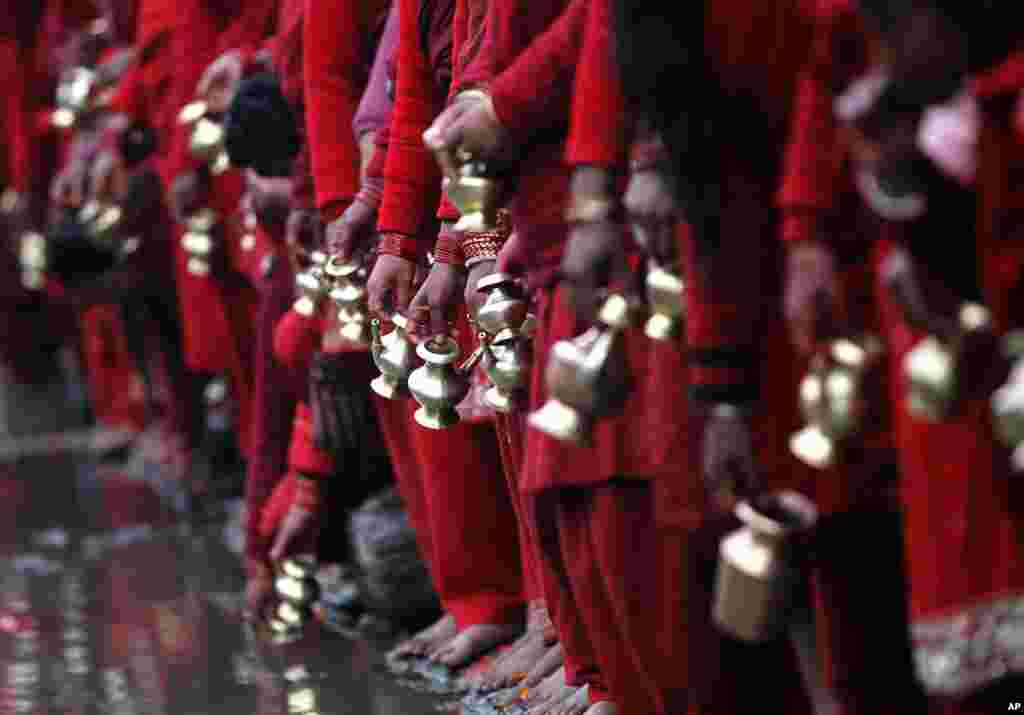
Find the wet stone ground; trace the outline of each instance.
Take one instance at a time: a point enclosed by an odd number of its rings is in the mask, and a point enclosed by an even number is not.
[[[54,414],[33,420],[30,430],[11,429],[12,394],[0,384],[0,407],[8,412],[7,424],[0,422],[0,715],[206,715],[423,714],[437,711],[440,699],[401,687],[382,667],[385,642],[348,638],[315,625],[306,639],[288,646],[272,646],[249,632],[240,619],[243,583],[239,535],[231,516],[238,504],[227,502],[218,516],[200,521],[183,515],[181,496],[156,473],[124,468],[115,460],[99,458],[97,436]]]

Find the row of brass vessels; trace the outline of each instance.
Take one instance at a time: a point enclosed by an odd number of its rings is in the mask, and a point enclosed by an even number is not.
[[[864,428],[865,380],[884,355],[884,347],[877,336],[869,335],[857,339],[845,338],[833,341],[812,359],[810,370],[799,386],[799,399],[806,426],[791,437],[790,447],[793,454],[810,466],[821,469],[833,467],[837,455],[846,441],[858,434]],[[962,387],[962,344],[977,334],[991,330],[991,319],[988,309],[978,304],[965,302],[959,310],[957,334],[944,340],[934,335],[925,336],[903,357],[902,370],[907,389],[907,409],[915,418],[938,423],[947,418]],[[1009,446],[1015,447],[1024,441],[1024,397],[1020,382],[1011,376],[1011,380],[992,396],[993,421],[997,432]],[[1006,339],[1008,357],[1014,359],[1024,355],[1024,337],[1012,332]]]
[[[314,607],[320,598],[321,590],[316,577],[317,564],[314,558],[307,556],[298,556],[282,560],[278,565],[274,586],[278,601],[266,622],[273,640],[282,644],[296,641],[302,637],[306,627],[314,618]]]
[[[313,251],[306,254],[309,264],[306,269],[298,272],[295,279],[299,297],[293,308],[300,314],[310,317],[319,311],[325,299],[329,299],[338,311],[339,334],[347,341],[363,346],[370,345],[369,318],[366,283],[369,274],[364,264],[358,261],[345,262],[319,251]]]
[[[408,319],[398,313],[390,318],[393,329],[382,335],[380,319],[372,322],[372,357],[381,375],[371,383],[371,388],[384,399],[414,398],[420,405],[414,417],[420,425],[430,429],[445,429],[459,422],[457,407],[470,391],[470,374],[480,361],[492,385],[484,397],[494,410],[508,412],[520,401],[527,384],[530,342],[534,322],[528,311],[526,296],[517,282],[509,275],[497,273],[482,279],[477,288],[487,296],[476,317],[479,346],[461,366],[457,364],[461,356],[457,342],[449,336],[436,336],[416,346],[408,334]]]

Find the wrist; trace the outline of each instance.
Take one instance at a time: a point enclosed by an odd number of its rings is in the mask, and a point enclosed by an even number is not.
[[[435,262],[448,265],[454,267],[465,268],[466,262],[461,245],[461,237],[457,234],[451,231],[442,229],[435,244],[433,255]]]

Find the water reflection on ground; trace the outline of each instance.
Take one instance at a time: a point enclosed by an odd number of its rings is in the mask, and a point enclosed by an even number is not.
[[[159,482],[159,475],[130,475],[74,451],[42,454],[37,450],[0,464],[0,714],[194,715],[417,714],[435,711],[436,699],[402,689],[380,670],[381,648],[316,629],[306,640],[284,647],[266,645],[244,627],[239,616],[243,583],[236,535],[221,518],[199,525],[176,515],[174,490]]]

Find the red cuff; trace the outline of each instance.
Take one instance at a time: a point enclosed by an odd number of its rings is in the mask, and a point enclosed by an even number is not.
[[[780,237],[783,243],[790,244],[814,239],[817,234],[817,225],[818,217],[817,212],[810,210],[796,210],[784,212],[780,230]]]
[[[289,450],[288,463],[291,469],[302,474],[312,476],[330,476],[335,470],[335,462],[331,455],[317,448],[315,444],[314,425],[312,411],[306,403],[300,403],[297,407],[293,425],[292,435]]]
[[[398,257],[414,262],[419,263],[431,247],[429,242],[402,234],[394,233],[386,233],[381,236],[377,252],[382,255],[390,255]]]

